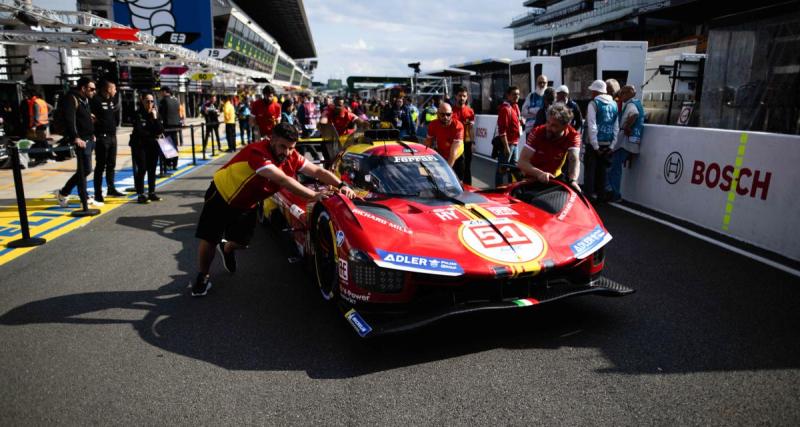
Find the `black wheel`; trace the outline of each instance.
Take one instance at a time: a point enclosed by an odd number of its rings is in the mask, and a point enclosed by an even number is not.
[[[338,288],[338,272],[335,236],[332,222],[328,213],[323,210],[316,218],[315,223],[314,264],[317,282],[322,296],[326,301],[332,300],[336,295]]]

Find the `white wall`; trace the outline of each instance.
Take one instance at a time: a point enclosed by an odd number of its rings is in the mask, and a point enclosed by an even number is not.
[[[630,201],[800,261],[800,148],[800,137],[790,135],[657,125],[646,125],[641,152],[630,169],[625,169],[623,175],[623,199]],[[732,186],[733,172],[737,166],[738,158],[741,175],[738,185]],[[729,209],[729,223],[725,226],[725,214]]]

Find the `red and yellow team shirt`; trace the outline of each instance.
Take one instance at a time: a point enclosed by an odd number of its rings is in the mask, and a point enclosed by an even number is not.
[[[294,177],[305,165],[306,158],[295,150],[280,164],[274,162],[268,140],[262,140],[246,146],[214,174],[213,180],[218,192],[231,207],[239,209],[251,209],[259,202],[269,197],[279,190],[280,186],[257,173],[263,170],[272,167],[280,168],[287,176]]]
[[[545,172],[550,173],[557,177],[562,173],[562,168],[566,160],[568,150],[580,150],[581,141],[580,135],[572,126],[568,125],[561,137],[549,141],[546,137],[546,125],[540,125],[532,130],[528,135],[524,149],[528,149],[533,151],[530,161],[531,165]]]
[[[464,141],[464,126],[457,120],[451,120],[450,125],[446,126],[437,118],[429,124],[428,135],[436,140],[436,150],[445,160],[449,160],[452,143],[457,140]],[[457,150],[454,157],[457,159],[465,152],[463,143]]]

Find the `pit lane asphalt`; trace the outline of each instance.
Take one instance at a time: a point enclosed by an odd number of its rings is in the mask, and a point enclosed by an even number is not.
[[[617,299],[588,296],[514,313],[490,313],[454,319],[408,334],[367,341],[359,340],[338,312],[322,303],[301,264],[290,264],[263,229],[257,230],[250,249],[239,254],[240,271],[233,276],[224,273],[217,259],[213,268],[215,287],[206,299],[191,299],[186,293],[196,254],[193,230],[213,167],[206,167],[169,184],[161,192],[165,201],[145,206],[129,204],[0,268],[0,425],[57,424],[379,424],[530,424],[609,425],[766,424],[797,425],[800,418],[800,345],[798,339],[800,288],[797,278],[609,206],[598,209],[614,237],[608,248],[608,277],[639,290],[632,296]]]

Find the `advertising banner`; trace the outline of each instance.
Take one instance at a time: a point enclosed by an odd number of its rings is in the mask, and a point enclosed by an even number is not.
[[[495,135],[495,132],[497,124],[497,115],[485,115],[479,114],[476,115],[474,129],[476,146],[475,147],[475,152],[482,155],[489,156],[491,155],[492,149],[491,141]]]
[[[157,37],[169,32],[183,34],[200,33],[199,38],[183,46],[196,51],[213,47],[213,30],[210,0],[114,0],[113,5],[114,21],[127,26],[132,26]],[[179,34],[177,40],[181,38]]]
[[[623,199],[636,203],[769,250],[795,260],[800,260],[800,241],[798,231],[800,224],[800,137],[780,134],[660,125],[646,125],[640,154],[631,167],[623,172]]]

